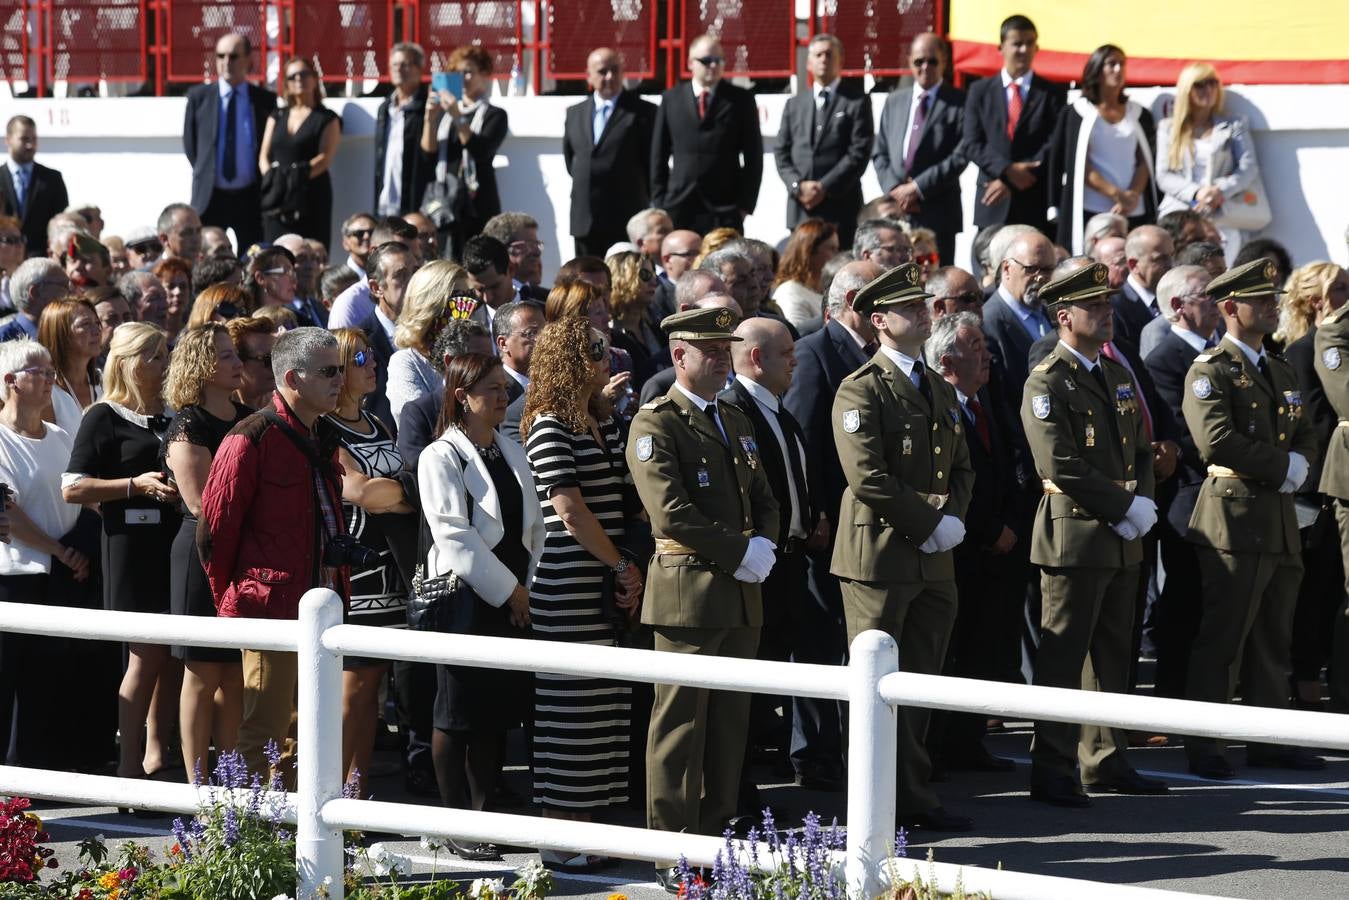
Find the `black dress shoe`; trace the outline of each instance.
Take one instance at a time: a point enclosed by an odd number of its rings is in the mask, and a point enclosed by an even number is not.
[[[1276,768],[1300,771],[1318,771],[1327,768],[1325,759],[1300,748],[1284,748],[1278,752],[1247,753],[1247,766],[1259,768]]]
[[[1066,808],[1084,808],[1092,806],[1092,802],[1075,780],[1067,777],[1059,777],[1042,784],[1032,786],[1030,794],[1032,800]]]
[[[1014,760],[995,756],[982,747],[978,749],[966,755],[952,757],[948,756],[943,759],[944,766],[950,770],[996,772],[1010,772],[1015,770],[1016,766]]]
[[[1114,777],[1086,785],[1093,793],[1112,793],[1128,795],[1161,795],[1169,792],[1169,785],[1161,780],[1144,776],[1135,771],[1131,770]]]
[[[450,839],[448,848],[461,859],[471,861],[494,861],[503,859],[497,845],[483,842],[471,843],[461,843]]]
[[[667,893],[678,896],[682,887],[682,880],[679,867],[657,867],[655,871],[656,880]]]
[[[1227,760],[1221,756],[1208,756],[1198,759],[1191,759],[1188,766],[1190,772],[1195,775],[1212,780],[1230,780],[1236,777],[1236,772]]]
[[[953,814],[947,811],[941,805],[925,812],[896,817],[896,825],[907,830],[935,832],[968,832],[973,830],[974,825],[973,820],[967,817]]]

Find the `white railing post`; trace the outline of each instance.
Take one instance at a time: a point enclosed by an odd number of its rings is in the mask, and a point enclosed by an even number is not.
[[[867,898],[878,896],[881,884],[881,867],[891,850],[895,832],[897,733],[897,710],[881,698],[878,686],[881,678],[898,670],[898,651],[894,639],[882,632],[873,630],[858,635],[852,643],[849,667],[849,737],[846,870],[849,896]]]
[[[343,899],[343,851],[340,831],[325,826],[321,817],[324,804],[341,796],[343,777],[341,770],[342,735],[341,731],[342,657],[324,648],[321,640],[326,629],[342,624],[342,602],[336,593],[326,589],[309,590],[300,602],[298,646],[297,799],[296,859],[299,897],[315,897],[327,878],[327,896],[335,900]]]

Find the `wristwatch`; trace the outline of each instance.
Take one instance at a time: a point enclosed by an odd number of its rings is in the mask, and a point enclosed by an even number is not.
[[[616,574],[622,575],[629,567],[631,563],[626,556],[620,555],[620,558],[617,563],[610,568]]]
[[[793,197],[799,197],[800,185],[800,181],[793,181],[790,186],[790,195]]]

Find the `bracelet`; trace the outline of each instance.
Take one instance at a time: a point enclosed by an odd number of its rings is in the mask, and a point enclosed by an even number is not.
[[[621,574],[627,570],[631,564],[627,557],[621,554],[617,563],[610,567],[615,574]]]
[[[129,477],[127,487],[127,497],[129,500],[132,496],[132,491],[134,483],[134,479]]]

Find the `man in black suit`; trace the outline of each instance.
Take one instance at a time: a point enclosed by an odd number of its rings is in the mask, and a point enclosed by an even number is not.
[[[420,151],[429,87],[422,83],[424,52],[420,45],[408,41],[394,44],[389,53],[389,70],[393,91],[381,103],[376,112],[374,186],[375,210],[380,216],[400,216],[420,209],[427,185],[434,177],[434,161]]]
[[[1020,410],[1024,385],[1029,373],[1028,357],[1031,346],[1040,338],[1054,331],[1038,300],[1039,291],[1048,281],[1055,265],[1054,248],[1049,239],[1039,232],[1027,232],[1014,239],[1001,263],[999,286],[983,306],[983,329],[990,348],[1005,375],[1003,403],[1011,410]]]
[[[396,321],[403,305],[404,294],[415,269],[413,255],[405,243],[393,241],[378,246],[367,258],[368,282],[371,296],[376,302],[374,310],[361,326],[375,357],[377,384],[376,390],[365,397],[364,404],[366,409],[377,417],[396,434],[398,423],[394,420],[387,396],[387,373],[389,360],[395,351],[393,340]]]
[[[1156,292],[1160,278],[1173,266],[1174,244],[1168,232],[1156,225],[1143,225],[1130,232],[1125,241],[1126,263],[1129,273],[1121,289],[1110,297],[1114,311],[1114,330],[1116,343],[1127,342],[1135,348],[1140,347],[1143,328],[1162,313]]]
[[[480,237],[494,238],[506,248],[509,260],[509,274],[518,299],[545,303],[550,289],[542,284],[542,255],[543,243],[538,236],[539,228],[537,220],[525,213],[508,211],[493,216],[484,226]],[[490,327],[490,320],[484,323]]]
[[[657,111],[654,105],[641,99],[638,94],[624,90],[622,58],[613,50],[603,46],[591,52],[587,60],[587,83],[592,91],[586,100],[567,109],[563,143],[564,160],[572,180],[570,226],[576,245],[575,255],[603,256],[607,247],[627,239],[626,226],[629,217],[650,205],[649,177],[651,134]]]
[[[863,200],[860,183],[871,150],[873,131],[870,99],[854,87],[843,85],[840,78],[843,50],[841,41],[831,34],[814,35],[807,49],[807,67],[813,82],[811,90],[791,97],[785,106],[774,152],[778,172],[787,189],[787,226],[793,228],[807,217],[818,217],[837,226],[840,247],[850,247]]]
[[[675,229],[662,240],[660,251],[661,272],[659,276],[655,295],[648,309],[648,321],[654,329],[658,329],[660,320],[678,310],[675,297],[676,285],[685,272],[689,271],[693,262],[701,252],[701,237],[698,233],[684,229]]]
[[[217,40],[215,53],[218,81],[194,87],[188,92],[183,135],[183,149],[193,169],[191,204],[204,224],[233,229],[240,252],[261,240],[259,150],[267,118],[277,105],[276,94],[246,81],[252,64],[252,44],[244,34],[230,32]]]
[[[497,353],[509,378],[507,385],[508,409],[499,430],[521,444],[520,426],[529,380],[529,362],[538,337],[546,324],[543,310],[536,304],[524,302],[511,302],[497,310],[492,322],[492,336]]]
[[[692,80],[665,90],[656,118],[650,165],[653,206],[667,210],[677,228],[687,228],[702,234],[725,225],[743,231],[743,219],[755,209],[762,175],[763,149],[757,106],[751,93],[722,81],[726,60],[719,40],[706,34],[693,40],[688,53]]]
[[[43,256],[48,254],[47,226],[50,220],[65,210],[69,204],[67,192],[61,173],[34,161],[38,143],[35,121],[28,116],[18,115],[7,120],[5,137],[9,157],[0,168],[0,212],[20,220],[29,256]]]
[[[953,264],[955,236],[964,227],[959,177],[968,162],[960,152],[965,99],[964,93],[942,81],[947,59],[946,45],[938,35],[930,32],[916,36],[910,45],[909,60],[914,86],[891,92],[883,108],[872,160],[882,189],[899,202],[910,223],[932,229],[936,234],[941,265]]]
[[[1030,69],[1038,49],[1036,26],[1026,16],[1014,15],[1003,21],[1000,30],[1000,51],[1005,65],[998,75],[979,80],[969,90],[963,118],[963,154],[979,167],[974,222],[976,226],[1014,223],[1029,224],[1048,234],[1047,211],[1049,200],[1046,171],[1052,137],[1060,112],[1066,104],[1065,89],[1034,74]]]
[[[810,599],[804,611],[814,636],[807,646],[798,647],[797,661],[840,665],[846,657],[846,636],[838,581],[829,571],[841,500],[846,482],[834,445],[831,415],[834,396],[842,381],[875,354],[876,340],[869,318],[853,310],[852,302],[862,287],[885,272],[878,264],[860,259],[843,267],[834,277],[827,300],[825,326],[795,344],[797,367],[782,403],[802,428],[807,454],[806,473],[817,515],[811,526],[811,543],[806,550]],[[834,786],[842,776],[842,739],[840,709],[836,703],[794,704],[792,748],[791,757],[800,781],[807,786]]]

